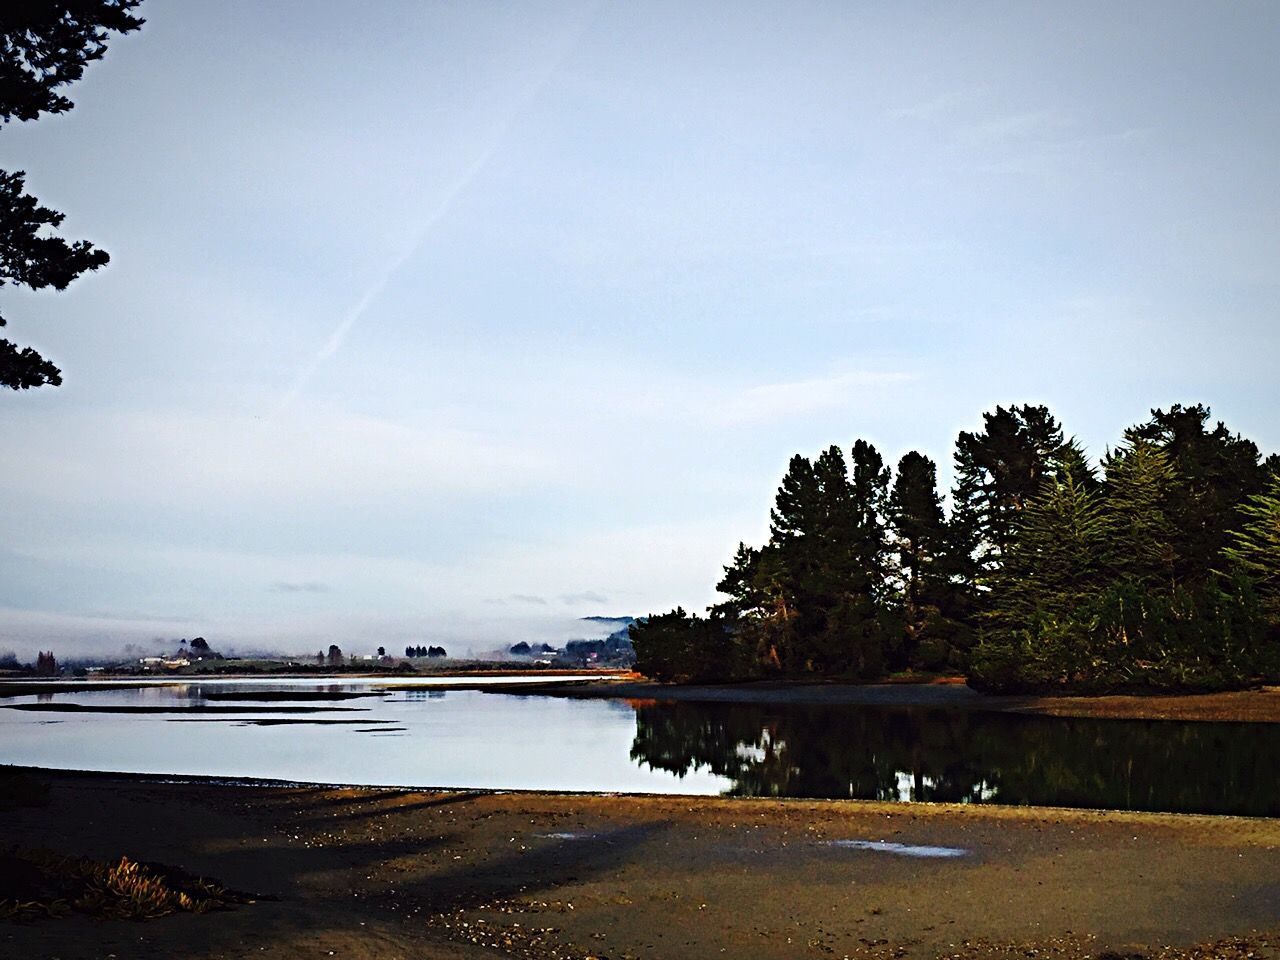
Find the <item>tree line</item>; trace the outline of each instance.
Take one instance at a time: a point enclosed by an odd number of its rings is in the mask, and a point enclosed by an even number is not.
[[[727,598],[700,616],[677,608],[631,627],[639,671],[662,680],[724,680],[772,677],[833,677],[869,681],[902,670],[963,672],[980,689],[999,691],[1040,689],[1225,688],[1280,675],[1280,455],[1263,459],[1256,444],[1211,419],[1203,405],[1154,410],[1094,464],[1045,406],[1021,405],[985,413],[981,430],[959,433],[954,451],[954,483],[944,505],[934,460],[913,450],[891,470],[873,444],[857,439],[846,455],[834,445],[814,459],[793,456],[774,499],[768,542],[757,547],[740,544],[716,589]]]

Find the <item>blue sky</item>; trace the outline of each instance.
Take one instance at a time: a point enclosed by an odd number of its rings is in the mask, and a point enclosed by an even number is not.
[[[577,616],[703,606],[738,539],[762,540],[772,494],[790,455],[867,437],[891,460],[916,447],[948,469],[954,437],[997,403],[1046,402],[1096,456],[1152,406],[1201,401],[1269,452],[1278,449],[1280,151],[1280,7],[1270,3],[996,4],[366,4],[306,4],[152,2],[142,32],[119,40],[73,91],[73,113],[0,131],[0,166],[27,169],[29,189],[68,215],[64,232],[102,244],[113,263],[59,295],[4,291],[12,339],[37,346],[64,368],[65,387],[0,398],[6,511],[0,512],[0,648],[104,649],[128,640],[196,635],[297,649],[436,641],[488,650],[515,632],[560,637]]]

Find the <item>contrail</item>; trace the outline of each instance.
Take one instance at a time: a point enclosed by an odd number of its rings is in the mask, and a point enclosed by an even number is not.
[[[392,258],[332,331],[322,347],[299,372],[268,418],[274,419],[294,402],[308,384],[322,364],[339,350],[349,333],[403,267],[413,258],[431,230],[445,215],[455,199],[463,192],[490,161],[520,112],[540,93],[578,43],[599,7],[598,3],[592,5],[576,28],[569,31],[559,44],[558,49],[538,77],[516,96],[493,134],[478,155],[449,185],[440,201],[408,238],[398,254]]]
[[[453,201],[489,161],[501,139],[501,135],[494,138],[479,155],[446,190],[444,197],[410,236],[398,254],[392,258],[332,331],[322,347],[299,372],[293,382],[271,414],[270,419],[274,419],[294,402],[322,364],[339,350],[350,331],[385,289],[393,278],[416,253],[429,232],[444,215]]]

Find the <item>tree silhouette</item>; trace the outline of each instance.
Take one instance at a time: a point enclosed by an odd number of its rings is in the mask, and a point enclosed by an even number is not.
[[[87,64],[103,57],[109,33],[127,33],[139,29],[144,21],[131,14],[141,0],[65,0],[56,2],[6,4],[0,11],[0,117],[4,122],[33,120],[44,114],[66,113],[74,104],[58,90],[80,78]],[[108,254],[84,240],[70,242],[48,232],[60,226],[65,216],[25,192],[25,171],[0,171],[0,287],[10,285],[61,290],[85,272],[96,270],[109,262]],[[30,347],[21,347],[7,339],[0,339],[0,386],[16,390],[62,383],[59,368]],[[0,314],[0,327],[7,323]]]

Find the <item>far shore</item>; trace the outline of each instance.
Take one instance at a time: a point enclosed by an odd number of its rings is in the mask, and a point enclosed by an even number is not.
[[[972,710],[1074,718],[1280,723],[1280,687],[1264,686],[1254,689],[1209,693],[1169,693],[1090,695],[996,695],[981,693],[965,685],[963,677],[944,677],[924,682],[900,680],[865,684],[838,682],[768,681],[716,684],[656,683],[626,669],[533,669],[514,665],[482,671],[463,669],[409,674],[397,672],[182,674],[80,678],[0,677],[0,698],[34,693],[126,689],[141,682],[177,684],[231,680],[309,680],[317,682],[375,682],[389,690],[418,686],[420,680],[444,680],[448,689],[585,699],[619,699],[649,701],[764,704],[801,704]],[[522,682],[503,684],[503,678]]]
[[[524,691],[527,695],[688,702],[839,705],[891,707],[930,707],[1082,718],[1280,723],[1280,687],[1201,694],[1030,695],[1014,696],[983,694],[965,685],[960,678],[940,682],[851,684],[841,683],[759,682],[728,684],[673,684],[634,680],[592,681],[541,684]],[[500,685],[485,689],[504,693]]]
[[[546,679],[551,684],[559,678],[577,678],[588,676],[593,680],[627,680],[639,676],[626,669],[563,668],[542,669],[512,666],[494,669],[479,670],[468,668],[418,672],[384,671],[320,673],[315,672],[167,673],[120,675],[95,675],[90,677],[0,676],[0,697],[49,692],[126,689],[143,684],[180,684],[251,680],[267,683],[284,680],[306,680],[318,683],[335,682],[376,682],[394,689],[395,684],[413,685],[424,680],[458,680],[451,688],[485,688],[501,684],[501,679],[530,678]],[[466,682],[490,677],[498,679],[498,684]]]

